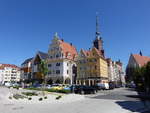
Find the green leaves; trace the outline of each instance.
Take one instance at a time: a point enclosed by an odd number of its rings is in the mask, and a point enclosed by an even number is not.
[[[40,64],[39,65],[39,72],[41,72],[45,78],[46,74],[47,76],[48,70],[47,64],[45,60],[41,60]]]
[[[150,62],[149,62],[144,66],[139,68],[139,67],[134,69],[133,74],[134,81],[137,86],[138,89],[142,89],[142,90],[150,92]],[[139,85],[140,83],[140,87]]]

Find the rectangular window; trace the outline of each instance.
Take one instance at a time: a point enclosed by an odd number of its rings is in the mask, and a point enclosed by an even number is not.
[[[51,74],[51,71],[49,71],[48,74]]]
[[[60,66],[60,63],[56,63],[56,66]]]
[[[67,70],[67,75],[69,72],[69,70]]]
[[[51,64],[48,64],[48,67],[51,67]]]
[[[56,74],[60,74],[60,70],[56,70]]]

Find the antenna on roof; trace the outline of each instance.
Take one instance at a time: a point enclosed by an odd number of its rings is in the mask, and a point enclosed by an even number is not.
[[[55,32],[54,37],[54,39],[59,39],[58,34],[59,33]]]
[[[100,34],[99,29],[99,19],[98,14],[100,13],[96,12],[96,37],[99,37]]]

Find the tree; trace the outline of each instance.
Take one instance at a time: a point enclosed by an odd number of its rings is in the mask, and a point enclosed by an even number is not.
[[[142,67],[135,68],[133,72],[133,78],[135,85],[136,83],[137,89],[137,90],[142,91],[146,91],[144,92],[150,93],[150,62],[147,63],[147,64]]]
[[[144,91],[145,89],[144,77],[145,71],[145,67],[138,67],[134,69],[133,74],[133,80],[136,85],[137,90],[140,91]]]
[[[150,63],[149,61],[145,67],[146,69],[144,77],[145,82],[146,92],[150,93]]]
[[[39,72],[41,73],[43,80],[42,85],[41,89],[42,87],[43,94],[44,96],[44,91],[46,83],[46,76],[48,72],[47,62],[45,60],[41,60],[39,66]]]

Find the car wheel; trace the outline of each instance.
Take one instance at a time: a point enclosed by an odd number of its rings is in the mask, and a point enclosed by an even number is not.
[[[84,93],[84,91],[82,89],[80,93],[83,95]]]

